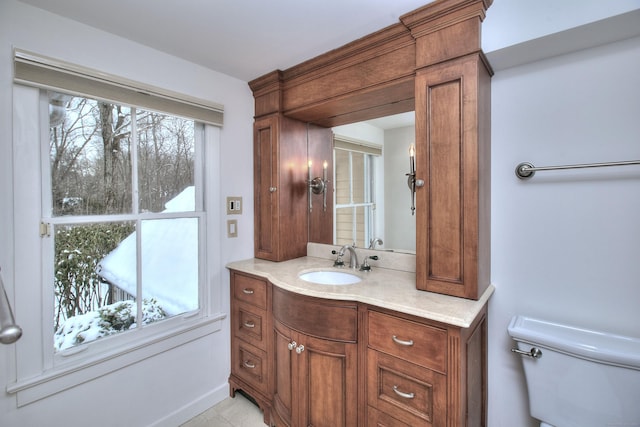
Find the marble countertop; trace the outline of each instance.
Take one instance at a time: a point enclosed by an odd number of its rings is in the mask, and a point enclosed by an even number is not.
[[[371,272],[362,272],[348,268],[336,269],[331,260],[308,256],[282,262],[274,262],[257,259],[244,260],[228,263],[227,268],[251,274],[268,279],[272,284],[285,290],[309,296],[335,300],[356,301],[464,328],[469,327],[495,290],[493,284],[489,286],[478,301],[455,297],[417,290],[415,286],[415,273],[384,268],[373,267]],[[358,283],[347,285],[324,285],[307,282],[297,277],[303,273],[313,271],[334,270],[357,274],[362,280]]]

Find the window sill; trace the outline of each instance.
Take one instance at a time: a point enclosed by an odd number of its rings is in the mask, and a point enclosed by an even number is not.
[[[121,347],[110,353],[103,353],[93,359],[85,360],[81,363],[54,369],[45,372],[35,377],[20,380],[6,387],[7,393],[17,394],[17,406],[21,407],[60,392],[123,368],[148,358],[211,334],[220,331],[222,322],[227,317],[223,312],[203,319],[189,326],[178,329],[174,329],[138,342],[132,346]]]

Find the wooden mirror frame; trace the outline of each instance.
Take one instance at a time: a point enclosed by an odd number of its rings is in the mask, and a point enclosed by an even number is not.
[[[493,0],[438,0],[400,17],[400,22],[341,47],[283,71],[277,70],[249,82],[255,101],[255,119],[278,116],[304,123],[317,129],[327,128],[416,110],[416,148],[421,155],[418,169],[427,171],[426,184],[443,185],[442,175],[455,189],[455,194],[447,194],[432,205],[424,190],[417,197],[417,207],[420,213],[416,250],[416,288],[477,300],[488,286],[490,277],[490,78],[493,73],[481,49],[481,24]],[[332,216],[314,211],[307,214],[308,241],[331,243],[333,238]],[[436,123],[440,130],[455,133],[457,138],[451,147],[435,148],[443,161],[438,164],[438,175],[430,175],[431,123]],[[330,144],[316,144],[309,156],[326,159],[332,157]],[[432,90],[437,96],[440,107],[452,106],[452,111],[433,112],[430,107]],[[452,81],[452,91],[437,92]],[[455,217],[452,228],[447,215]],[[425,230],[440,230],[436,234]],[[269,259],[280,261],[286,258]]]
[[[255,97],[255,118],[275,113],[327,128],[415,110],[415,76],[417,71],[422,68],[469,54],[481,52],[481,23],[492,0],[436,0],[436,1],[400,17],[400,22],[341,47],[283,71],[276,70],[248,83]]]

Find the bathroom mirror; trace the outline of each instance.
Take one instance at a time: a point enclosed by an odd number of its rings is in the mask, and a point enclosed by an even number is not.
[[[357,247],[372,247],[379,250],[415,253],[415,217],[411,211],[411,197],[406,175],[409,171],[409,148],[415,141],[415,112],[409,112],[332,128],[335,140],[333,185],[330,186],[334,200],[334,243],[341,245],[356,242]]]

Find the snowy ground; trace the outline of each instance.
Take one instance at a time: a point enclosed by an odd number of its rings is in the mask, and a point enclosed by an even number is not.
[[[104,306],[98,310],[71,317],[64,321],[54,335],[54,346],[56,351],[60,351],[70,347],[95,340],[99,338],[132,329],[136,327],[137,306],[135,301],[127,300]],[[142,306],[142,324],[148,324],[165,318],[166,314],[155,300],[144,300]]]

